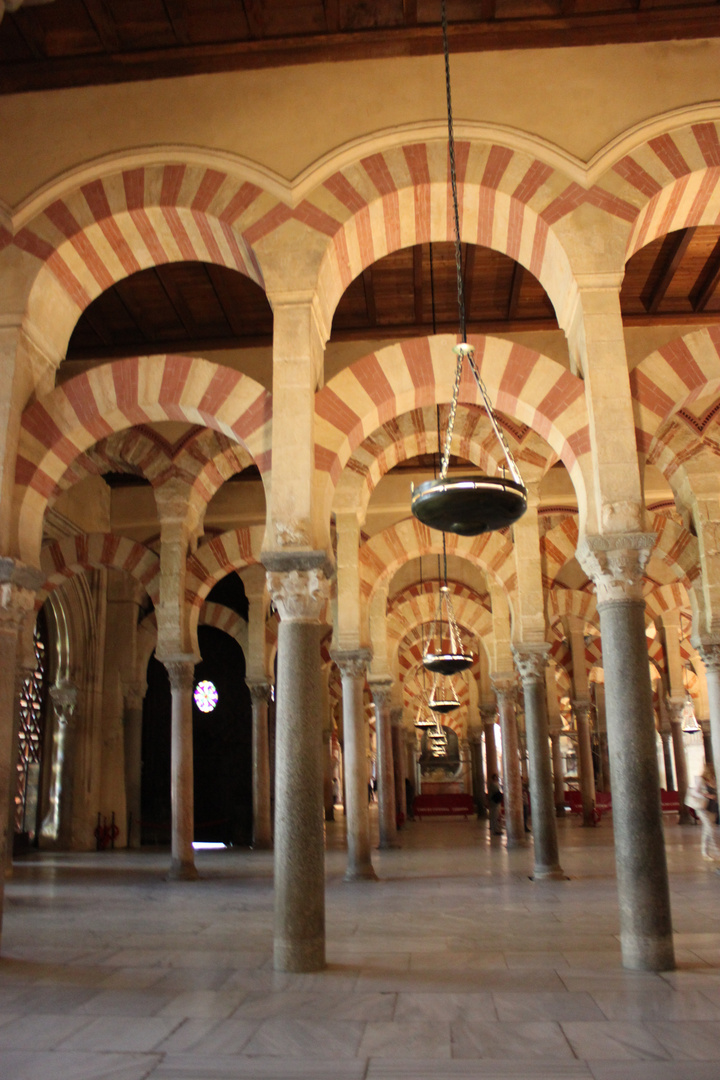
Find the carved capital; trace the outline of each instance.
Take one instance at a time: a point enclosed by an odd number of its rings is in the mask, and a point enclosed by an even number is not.
[[[547,663],[547,655],[551,646],[546,642],[541,643],[513,646],[512,650],[516,667],[523,683],[544,682],[545,678],[545,670]]]
[[[708,672],[716,673],[720,672],[720,643],[705,642],[697,645],[697,650]]]
[[[271,685],[264,681],[258,681],[246,680],[246,684],[251,695],[253,706],[262,703],[269,703],[271,699]]]
[[[282,621],[287,622],[319,622],[330,594],[330,582],[320,569],[306,569],[308,570],[267,571],[267,584],[269,593]]]
[[[23,622],[33,610],[37,591],[45,581],[45,574],[36,568],[28,566],[14,559],[3,557],[0,561],[0,630],[18,633],[22,628]]]
[[[666,699],[665,704],[666,713],[670,724],[681,724],[683,720],[683,714],[685,706],[685,699],[676,700]]]
[[[195,657],[175,657],[163,659],[163,663],[165,667],[170,681],[171,691],[189,692],[193,689],[196,660]]]
[[[70,681],[65,681],[51,687],[49,693],[60,726],[65,727],[71,722],[78,700],[78,687]]]
[[[491,683],[496,695],[497,701],[499,706],[503,703],[509,701],[515,702],[517,695],[517,687],[514,675],[510,673],[496,673],[490,675]]]
[[[377,712],[382,711],[388,708],[391,702],[393,687],[393,682],[390,678],[380,680],[370,680],[370,687],[376,709]]]
[[[348,677],[357,678],[364,677],[372,655],[369,649],[358,649],[356,650],[338,650],[331,653],[332,658],[337,665],[344,677]]]
[[[586,722],[590,723],[592,706],[590,701],[586,699],[576,699],[571,701],[572,708],[576,723],[576,725]]]
[[[656,540],[656,533],[626,533],[625,534],[588,536],[579,544],[576,554],[582,567],[595,584],[598,605],[631,600],[641,601],[644,571]]]
[[[481,705],[479,709],[480,715],[482,719],[483,725],[495,724],[497,717],[497,704],[487,705]]]

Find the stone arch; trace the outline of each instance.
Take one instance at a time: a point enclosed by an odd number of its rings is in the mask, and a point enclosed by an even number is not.
[[[308,194],[308,203],[323,216],[329,241],[319,267],[317,291],[329,326],[341,295],[353,279],[376,260],[400,248],[430,241],[453,240],[452,216],[448,202],[447,136],[412,142],[401,132],[397,143],[367,153],[367,146]],[[502,145],[486,137],[457,140],[456,153],[462,241],[499,250],[519,262],[539,279],[554,304],[561,326],[565,327],[576,291],[567,253],[553,226],[587,197],[583,187],[553,166],[541,160],[525,146]],[[613,213],[617,207],[608,196],[604,199]],[[513,138],[506,130],[501,137],[509,144]]]
[[[248,654],[248,624],[236,612],[224,605],[206,601],[200,610],[198,621],[198,626],[209,626],[222,631],[232,637],[240,645],[247,664]]]
[[[153,603],[157,603],[159,598],[160,563],[157,554],[143,545],[127,538],[109,533],[81,534],[53,542],[43,547],[40,559],[40,567],[47,574],[42,590],[46,594],[59,587],[73,576],[84,573],[91,569],[104,568],[122,571],[129,574],[143,585]]]
[[[597,612],[596,597],[593,592],[560,588],[554,588],[547,591],[546,598],[546,617],[549,627],[556,627],[556,631],[561,637],[565,634],[561,624],[563,617],[574,616],[591,623],[599,629],[599,617]]]
[[[340,372],[316,396],[315,459],[318,483],[324,487],[325,513],[329,513],[335,486],[355,450],[380,427],[402,415],[430,405],[449,403],[455,374],[454,336],[445,335],[404,341],[377,351]],[[470,337],[476,349],[476,359],[492,401],[499,411],[527,425],[545,439],[567,468],[578,498],[581,519],[587,506],[586,490],[591,490],[589,429],[583,382],[556,362],[519,344],[491,337]],[[466,364],[458,398],[464,404],[482,407],[479,393]]]
[[[198,161],[183,161],[178,153],[170,161],[142,163],[110,173],[99,167],[95,175],[87,175],[78,187],[69,188],[66,181],[15,232],[9,241],[40,263],[29,290],[26,318],[30,323],[46,328],[46,336],[59,363],[78,317],[94,298],[118,281],[142,269],[170,262],[194,260],[219,264],[240,271],[264,288],[264,276],[249,236],[253,225],[275,201],[256,184],[225,168],[214,168]]]
[[[170,355],[136,358],[103,365],[70,380],[27,407],[22,417],[16,470],[15,519],[17,531],[16,543],[20,556],[30,563],[36,561],[41,539],[43,517],[49,496],[71,463],[89,447],[116,431],[161,420],[180,420],[212,428],[246,447],[264,476],[270,465],[271,396],[253,380],[231,369],[201,359]]]

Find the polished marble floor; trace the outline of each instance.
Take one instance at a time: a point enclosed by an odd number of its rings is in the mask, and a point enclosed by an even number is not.
[[[403,832],[401,850],[375,853],[378,883],[344,884],[343,822],[328,825],[327,892],[328,970],[315,975],[286,975],[272,971],[272,855],[239,850],[198,854],[201,882],[165,883],[166,853],[39,855],[16,862],[7,890],[0,976],[0,1080],[395,1080],[566,1080],[718,1080],[720,1076],[720,876],[700,856],[699,829],[666,826],[678,970],[664,975],[627,973],[620,966],[611,825],[582,830],[575,820],[561,822],[562,861],[570,881],[534,884],[530,851],[508,852],[480,821],[411,822]]]

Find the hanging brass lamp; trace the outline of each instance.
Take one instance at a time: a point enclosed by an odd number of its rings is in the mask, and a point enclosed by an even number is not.
[[[442,26],[446,81],[446,91],[451,190],[453,212],[458,305],[461,342],[453,349],[457,357],[455,379],[439,477],[425,482],[412,490],[411,511],[416,518],[428,527],[465,536],[471,536],[506,528],[519,519],[527,510],[527,492],[507,441],[499,425],[486,389],[475,362],[473,346],[467,342],[465,305],[451,96],[446,3],[442,0]],[[506,460],[509,476],[472,476],[448,477],[449,460],[463,366],[466,359],[476,383],[484,408]]]
[[[427,646],[423,653],[423,665],[428,671],[447,676],[461,672],[469,668],[474,661],[474,655],[464,649],[453,607],[450,589],[448,585],[446,540],[443,532],[444,584],[440,587],[437,611],[429,634]]]

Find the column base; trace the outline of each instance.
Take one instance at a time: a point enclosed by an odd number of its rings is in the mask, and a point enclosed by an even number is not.
[[[554,867],[535,867],[532,876],[532,880],[536,881],[555,880],[570,880],[561,867],[558,865]]]
[[[517,849],[528,848],[530,845],[529,840],[524,836],[520,838],[512,838],[508,836],[506,843],[507,849]]]
[[[373,867],[371,866],[350,870],[349,868],[343,878],[343,882],[370,881],[378,881],[378,878]]]
[[[274,945],[274,955],[273,966],[275,971],[293,973],[306,973],[324,970],[326,966],[324,937],[319,937],[310,941],[294,943],[276,939]]]
[[[675,970],[676,966],[672,936],[657,938],[643,938],[639,936],[625,937],[621,935],[622,964],[625,969],[641,971],[666,971]]]
[[[179,863],[171,866],[165,878],[166,881],[194,881],[199,879],[199,874],[194,863]]]
[[[566,815],[565,807],[564,804],[556,804],[555,806],[556,818],[564,818]]]

